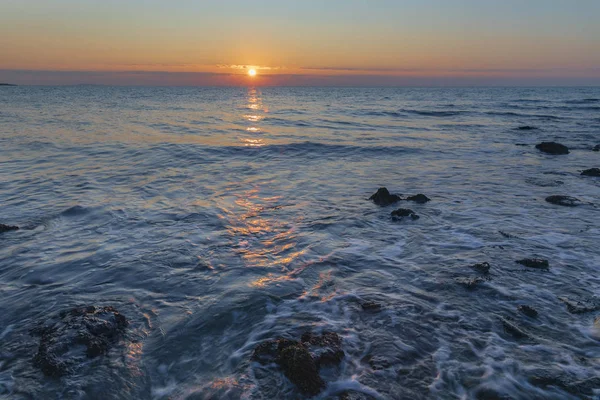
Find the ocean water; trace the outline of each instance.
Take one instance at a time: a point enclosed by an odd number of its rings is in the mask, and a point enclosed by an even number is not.
[[[592,399],[600,388],[600,325],[594,322],[600,310],[572,314],[560,298],[594,303],[600,294],[600,178],[579,176],[581,170],[600,166],[600,154],[590,149],[600,143],[600,88],[449,88],[445,89],[377,88],[122,88],[79,86],[71,87],[0,87],[0,223],[21,226],[19,231],[0,233],[0,399],[299,399],[304,398],[275,366],[261,366],[249,360],[257,343],[282,336],[297,340],[303,332],[333,331],[341,335],[346,356],[340,367],[323,372],[328,385],[318,399],[334,399],[347,388],[367,399]],[[114,306],[130,320],[126,336],[105,355],[90,360],[60,380],[46,377],[32,363],[40,341],[31,331],[53,315],[79,305]],[[366,199],[381,186],[401,195],[427,194],[430,203],[379,207]],[[458,281],[482,275],[468,266],[487,261],[492,266],[487,279],[471,291]],[[551,157],[533,146],[551,139],[569,146],[571,154]],[[561,207],[544,202],[546,195],[573,195],[585,203],[578,207]],[[514,261],[528,257],[549,259],[549,270],[527,269]],[[393,221],[389,213],[400,206],[414,210],[421,219]],[[516,310],[525,303],[540,313],[531,319]],[[507,319],[529,336],[521,339],[505,326]],[[379,302],[381,311],[363,311],[362,302]]]

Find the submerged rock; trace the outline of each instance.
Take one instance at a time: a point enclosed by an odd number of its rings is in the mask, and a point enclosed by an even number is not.
[[[517,260],[516,263],[520,264],[526,267],[540,269],[547,269],[549,268],[549,264],[548,260],[542,259],[531,258],[527,258],[525,259]]]
[[[6,232],[8,231],[19,230],[19,227],[15,226],[6,225],[4,224],[0,224],[0,233]]]
[[[592,150],[596,152],[599,152],[600,150],[600,145],[595,145],[597,146],[594,146]]]
[[[34,361],[35,365],[39,367],[46,376],[57,377],[70,373],[79,364],[84,363],[87,359],[96,357],[106,353],[117,340],[122,337],[128,324],[126,317],[121,314],[113,307],[98,307],[91,306],[76,308],[60,314],[58,318],[54,323],[40,328],[35,331],[40,337],[40,343]]]
[[[471,268],[479,272],[484,274],[488,274],[491,267],[491,266],[489,263],[485,262],[481,263],[479,263],[477,264],[471,265]]]
[[[549,154],[558,155],[569,154],[569,150],[568,147],[556,142],[543,142],[537,145],[536,144],[536,148],[541,151]]]
[[[389,368],[393,365],[391,361],[386,358],[382,356],[376,355],[367,355],[360,361],[368,363],[371,368],[375,371],[380,370],[384,370]]]
[[[394,219],[401,219],[405,217],[409,217],[414,220],[416,220],[420,218],[415,212],[409,209],[405,209],[401,208],[392,212],[391,215]]]
[[[573,314],[581,314],[590,312],[594,312],[600,310],[600,299],[596,298],[592,298],[587,300],[582,300],[574,301],[569,299],[565,297],[560,297],[559,300],[563,302],[566,306],[568,311]]]
[[[429,202],[431,199],[426,196],[423,194],[418,194],[416,195],[407,197],[406,200],[408,201],[412,201],[417,203],[422,204]]]
[[[589,169],[582,171],[581,175],[586,176],[600,177],[600,168],[592,168],[590,169]]]
[[[521,339],[530,338],[530,335],[517,325],[510,318],[506,318],[500,317],[505,332],[518,339]]]
[[[367,394],[355,391],[350,390],[342,393],[338,396],[338,400],[375,400],[375,398]]]
[[[538,316],[538,313],[536,309],[528,305],[521,305],[517,307],[518,311],[525,315],[529,317],[534,318]]]
[[[457,278],[455,279],[456,283],[457,283],[463,286],[467,289],[469,290],[473,290],[477,288],[478,286],[486,281],[485,279],[479,277],[471,278],[467,278],[463,277],[461,278]]]
[[[324,389],[325,383],[319,375],[320,366],[340,364],[345,355],[341,347],[341,338],[336,333],[326,332],[321,335],[315,335],[311,333],[304,333],[300,342],[282,338],[261,343],[255,349],[251,357],[252,360],[263,364],[277,363],[285,375],[304,395],[315,396]]]
[[[579,379],[575,376],[572,377],[565,373],[539,371],[534,375],[529,377],[528,380],[531,384],[545,389],[549,387],[559,388],[564,391],[582,399],[590,399],[595,398],[595,392],[600,386],[600,377],[593,377],[585,379]]]
[[[568,207],[572,207],[576,206],[581,205],[581,201],[578,199],[574,197],[561,195],[554,195],[546,197],[545,201],[550,203],[552,204],[564,206]]]
[[[366,301],[368,302],[363,302],[361,305],[362,309],[366,311],[380,311],[382,307],[379,303],[371,301]]]
[[[532,126],[521,126],[515,129],[517,130],[526,131],[532,130],[536,130],[539,128]]]
[[[377,192],[368,199],[371,200],[376,204],[382,206],[387,206],[391,204],[395,203],[401,200],[400,196],[394,194],[390,194],[387,188],[383,187],[379,189],[378,188]]]

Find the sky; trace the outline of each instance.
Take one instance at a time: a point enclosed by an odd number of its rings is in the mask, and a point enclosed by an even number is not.
[[[31,84],[196,85],[376,86],[571,85],[600,85],[600,0],[304,0],[300,1],[272,0],[176,0],[0,0],[0,82]],[[257,71],[255,78],[248,75],[249,68]]]

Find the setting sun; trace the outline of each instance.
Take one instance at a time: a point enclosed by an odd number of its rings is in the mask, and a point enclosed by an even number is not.
[[[248,71],[248,75],[252,77],[256,75],[256,73],[257,73],[255,69],[251,69]]]

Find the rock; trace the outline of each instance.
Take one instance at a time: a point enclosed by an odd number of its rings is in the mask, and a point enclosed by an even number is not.
[[[320,337],[309,333],[302,334],[301,341],[309,350],[319,370],[321,366],[332,365],[339,365],[345,356],[344,352],[341,348],[341,338],[335,332],[324,332]]]
[[[317,365],[306,347],[299,343],[297,343],[286,347],[279,352],[278,357],[278,363],[287,378],[304,394],[311,396],[317,395],[325,387],[325,383],[318,373]]]
[[[472,265],[471,268],[479,272],[484,274],[488,274],[491,267],[489,263],[485,262],[481,263],[480,263]]]
[[[558,155],[569,154],[569,148],[561,144],[554,142],[543,142],[537,145],[536,144],[536,148],[541,151],[549,154]]]
[[[586,176],[600,177],[600,168],[592,168],[590,169],[589,169],[582,171],[581,175]]]
[[[420,218],[415,212],[409,209],[405,209],[401,208],[392,212],[391,215],[394,219],[401,219],[405,217],[409,217],[414,220],[416,220]]]
[[[6,232],[9,231],[17,230],[20,228],[16,226],[4,225],[5,224],[0,224],[0,233]]]
[[[538,313],[536,309],[528,305],[521,305],[517,307],[518,311],[531,318],[534,318],[538,316]]]
[[[376,311],[380,311],[382,307],[381,306],[380,304],[372,301],[368,301],[361,304],[362,309],[366,311],[371,311],[375,312]]]
[[[360,361],[367,362],[373,370],[383,370],[392,367],[392,363],[386,358],[381,356],[375,355],[367,355]]]
[[[418,194],[416,195],[407,197],[406,200],[408,201],[412,201],[417,203],[422,204],[429,202],[431,199],[426,196],[423,194]]]
[[[455,281],[469,290],[473,290],[477,288],[477,286],[484,282],[485,282],[485,280],[479,277],[475,277],[477,278],[456,278]]]
[[[536,130],[539,128],[532,126],[521,126],[515,129],[517,130],[526,131],[532,130]]]
[[[600,144],[598,145],[595,146],[595,148],[594,146],[592,150],[596,152],[599,152],[600,150]]]
[[[526,258],[527,259],[517,260],[516,263],[520,264],[526,267],[540,269],[547,269],[549,268],[549,264],[548,260],[531,258],[532,259]]]
[[[262,364],[276,363],[282,370],[287,378],[298,387],[303,394],[313,396],[319,393],[325,387],[325,383],[320,376],[318,372],[321,366],[339,364],[346,355],[341,348],[341,338],[336,333],[326,332],[321,335],[315,335],[311,333],[306,333],[302,335],[301,341],[295,341],[283,338],[264,342],[257,346],[252,354],[251,359]]]
[[[561,195],[552,195],[554,196],[550,196],[546,197],[545,201],[550,203],[552,204],[564,206],[569,207],[574,207],[580,205],[581,205],[581,201],[578,199],[574,197]]]
[[[504,318],[500,317],[505,332],[518,339],[521,339],[530,338],[530,335],[523,330],[512,321],[512,320],[508,318]]]
[[[85,363],[87,359],[96,357],[106,353],[117,340],[123,336],[128,323],[125,317],[112,307],[80,307],[60,314],[58,318],[54,323],[40,328],[35,331],[40,337],[40,343],[34,361],[35,365],[39,367],[46,376],[57,377],[70,373],[79,365]]]
[[[600,310],[600,299],[596,298],[593,298],[586,300],[573,301],[565,297],[560,297],[559,300],[563,302],[567,307],[568,312],[575,314],[581,314],[590,312],[594,312]]]
[[[379,189],[378,188],[377,192],[368,199],[371,200],[376,204],[382,206],[387,206],[391,204],[395,203],[401,200],[401,196],[395,195],[390,194],[387,188],[383,187]]]

